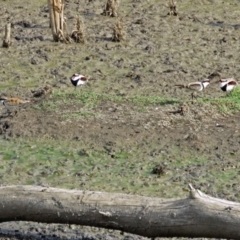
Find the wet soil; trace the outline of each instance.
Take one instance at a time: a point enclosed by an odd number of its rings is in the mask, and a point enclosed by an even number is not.
[[[80,1],[66,1],[65,13],[69,31],[74,28],[75,16],[79,15],[85,23],[86,31],[86,44],[74,44],[54,43],[52,39],[47,5],[44,1],[36,3],[30,3],[26,1],[15,1],[14,5],[8,1],[1,1],[1,35],[4,35],[4,23],[12,22],[12,46],[7,49],[1,48],[0,54],[1,76],[0,83],[1,94],[32,100],[9,115],[3,107],[0,118],[0,132],[3,139],[12,140],[20,138],[27,139],[55,139],[56,141],[67,140],[97,151],[104,151],[113,157],[119,150],[129,152],[133,149],[139,151],[141,159],[155,158],[161,164],[158,170],[160,174],[164,171],[164,163],[172,160],[176,155],[176,147],[180,157],[189,152],[196,156],[203,156],[207,158],[207,163],[186,167],[179,172],[175,169],[167,169],[178,172],[171,181],[177,181],[186,186],[188,182],[192,182],[203,191],[214,196],[239,201],[238,187],[239,179],[237,175],[229,182],[224,183],[220,192],[214,186],[218,179],[207,182],[198,182],[198,177],[208,175],[212,168],[216,171],[239,170],[240,117],[239,113],[231,114],[219,110],[217,104],[210,104],[197,100],[191,101],[191,92],[174,85],[202,80],[217,72],[223,77],[239,77],[239,6],[239,1],[204,0],[200,1],[178,1],[178,16],[169,16],[165,1],[141,0],[122,0],[118,10],[119,18],[123,23],[125,34],[125,40],[121,42],[112,42],[112,29],[118,18],[102,16],[104,2],[96,0],[86,0],[80,6]],[[97,229],[58,225],[47,225],[28,223],[5,223],[0,225],[0,233],[3,239],[13,238],[18,239],[73,239],[144,239],[137,236],[120,234],[114,231],[107,232]],[[75,91],[110,95],[110,99],[101,99],[95,104],[74,101]],[[210,86],[206,89],[204,96],[211,99],[223,98],[225,94],[219,88],[217,83],[219,76],[212,79]],[[75,71],[90,77],[89,82],[81,88],[75,89],[71,84],[69,78]],[[164,99],[162,104],[153,103],[143,107],[140,98],[136,100],[136,96],[148,98],[155,95]],[[67,99],[58,101],[56,96],[58,92],[66,93]],[[112,100],[112,96],[121,97],[121,101]],[[199,98],[204,97],[200,92]],[[129,101],[130,97],[136,101]]]

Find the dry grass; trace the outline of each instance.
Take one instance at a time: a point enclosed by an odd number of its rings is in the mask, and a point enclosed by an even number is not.
[[[104,7],[102,15],[107,16],[113,17],[117,17],[117,10],[119,6],[120,0],[107,0],[107,2]]]
[[[169,0],[168,7],[170,10],[168,14],[168,15],[173,16],[177,16],[178,15],[177,8],[177,3],[172,0]]]
[[[9,24],[6,24],[5,29],[5,38],[4,36],[2,47],[6,47],[7,48],[12,44],[11,37],[11,23],[7,23]]]
[[[72,31],[71,36],[71,37],[74,41],[78,43],[83,43],[83,45],[86,41],[85,27],[83,22],[78,16],[77,18],[76,29]]]
[[[118,20],[113,28],[113,32],[112,41],[117,42],[119,42],[125,40],[125,33],[123,29],[123,24],[121,20]]]
[[[68,33],[66,21],[64,19],[63,24],[63,31],[61,30],[58,31],[58,41],[66,43],[71,43],[73,42],[71,37]]]

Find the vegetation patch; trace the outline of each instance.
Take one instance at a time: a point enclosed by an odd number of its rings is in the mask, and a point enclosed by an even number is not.
[[[119,6],[119,0],[107,0],[107,2],[104,7],[102,15],[106,16],[115,17],[117,16],[117,10]]]
[[[81,17],[77,17],[76,22],[76,29],[73,30],[71,34],[71,38],[74,39],[75,42],[84,44],[86,41],[86,34],[85,27],[83,21],[79,18]]]
[[[203,99],[199,101],[201,101],[205,103],[209,103],[217,106],[221,112],[226,113],[236,113],[240,111],[240,88],[239,86],[235,88],[230,92],[226,94],[224,97],[216,98],[212,99],[204,98]]]
[[[65,92],[59,91],[55,91],[52,96],[52,98],[47,100],[42,103],[42,108],[47,111],[54,111],[62,109],[69,105],[81,105],[87,108],[92,108],[97,106],[100,102],[109,101],[115,103],[128,103],[136,105],[140,109],[150,106],[165,105],[170,105],[179,103],[178,99],[170,99],[158,96],[149,95],[149,96],[138,95],[130,97],[120,96],[102,93],[101,94],[96,92],[83,90],[84,91]]]
[[[123,29],[123,25],[122,21],[118,20],[113,28],[113,30],[112,41],[117,42],[119,42],[125,40],[125,33]]]
[[[235,181],[237,177],[236,171],[232,168],[213,171],[214,167],[213,162],[203,156],[194,158],[192,152],[184,152],[180,149],[175,147],[175,156],[174,161],[170,161],[166,158],[156,157],[158,158],[141,159],[139,150],[128,152],[124,150],[117,151],[114,155],[110,155],[102,149],[101,151],[93,148],[86,148],[81,143],[41,139],[29,141],[24,140],[7,142],[0,140],[5,147],[0,153],[1,160],[0,167],[0,178],[2,183],[15,184],[48,184],[49,186],[58,187],[105,191],[114,192],[129,192],[142,195],[155,196],[176,197],[184,193],[183,185],[187,185],[186,179],[190,179],[195,185],[200,186],[206,182],[214,182],[215,189],[221,189],[224,182],[230,183]],[[164,174],[153,174],[152,169],[157,165],[164,166]],[[199,172],[198,168],[205,165],[206,172]],[[174,186],[175,191],[167,191],[168,186]],[[221,181],[216,181],[216,179],[221,179]]]
[[[137,95],[136,96],[129,98],[128,101],[133,103],[137,105],[137,106],[141,106],[145,107],[153,105],[170,105],[174,104],[179,103],[179,100],[173,98],[173,99],[166,98],[158,96],[151,95],[147,96]]]

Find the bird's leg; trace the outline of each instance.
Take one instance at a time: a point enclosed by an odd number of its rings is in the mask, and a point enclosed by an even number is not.
[[[203,98],[205,98],[205,91],[202,91]]]
[[[6,110],[7,116],[9,116],[11,115],[11,112],[9,108],[6,108],[7,112]]]
[[[6,103],[4,101],[3,103],[4,107],[6,108],[7,112],[10,112],[10,110]]]
[[[191,93],[192,105],[194,102],[193,103],[194,96],[194,92]]]
[[[229,95],[230,97],[231,91],[227,92],[226,94],[227,98]]]
[[[193,102],[194,98],[197,99],[197,93],[196,92],[192,92],[191,96],[192,98],[192,103],[193,105],[194,101]]]

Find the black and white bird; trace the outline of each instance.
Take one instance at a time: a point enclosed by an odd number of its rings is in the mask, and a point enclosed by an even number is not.
[[[238,84],[235,79],[231,78],[226,78],[228,79],[220,79],[219,84],[219,86],[222,91],[228,92],[233,90]]]
[[[189,83],[185,85],[186,84],[182,84],[174,85],[182,88],[186,88],[191,90],[192,91],[193,91],[191,95],[192,99],[195,98],[196,98],[196,92],[204,91],[204,90],[210,83],[210,79],[205,79],[202,81],[198,81]]]
[[[72,84],[74,85],[72,86],[76,86],[75,87],[84,85],[87,81],[88,83],[88,79],[84,76],[79,74],[73,74],[70,79]]]

